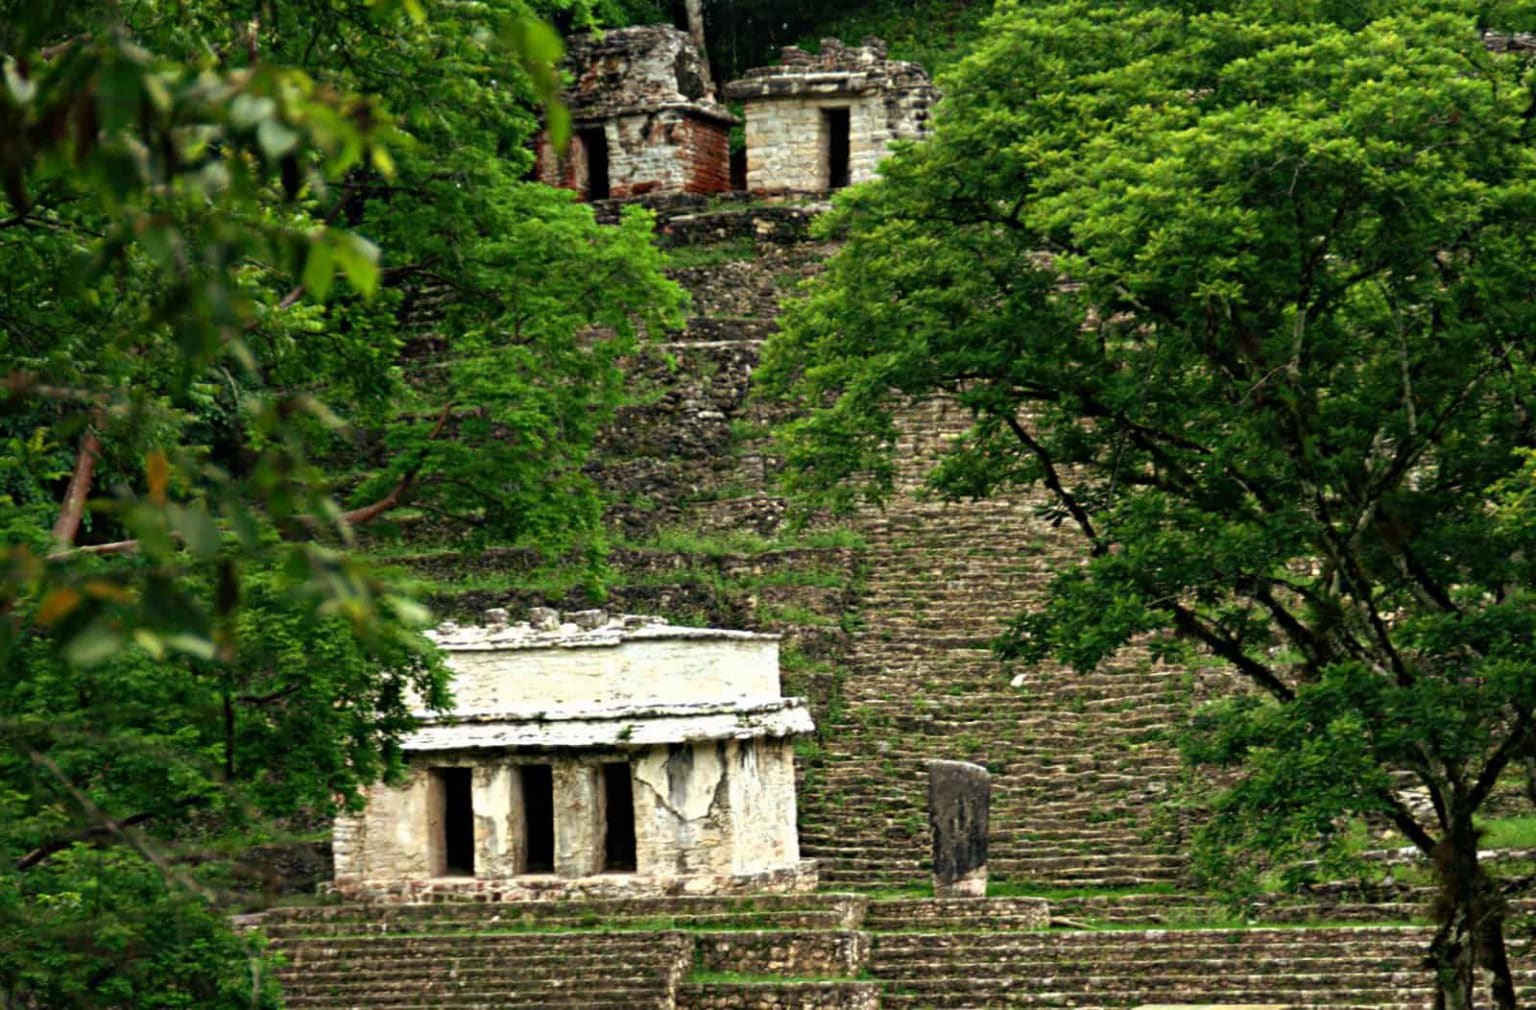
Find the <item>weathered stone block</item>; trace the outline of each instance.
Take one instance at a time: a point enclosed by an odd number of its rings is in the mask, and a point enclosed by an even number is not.
[[[929,764],[929,819],[932,832],[935,897],[985,897],[987,881],[987,856],[990,792],[990,775],[984,767],[966,762],[936,760]]]

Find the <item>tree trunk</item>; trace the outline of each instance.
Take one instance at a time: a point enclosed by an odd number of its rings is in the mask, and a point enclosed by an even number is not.
[[[1485,986],[1494,1010],[1518,1010],[1503,932],[1506,911],[1503,895],[1478,861],[1476,832],[1469,817],[1456,818],[1434,854],[1440,889],[1435,911],[1439,927],[1431,945],[1430,964],[1435,973],[1436,991],[1435,1010],[1474,1010]]]
[[[686,13],[689,34],[701,58],[701,71],[706,89],[713,93],[714,88],[707,49],[704,24],[703,0],[686,0]]]
[[[101,450],[99,439],[94,429],[88,427],[82,436],[77,453],[76,461],[52,535],[57,550],[72,547],[82,522],[86,504],[92,486],[96,464]]]

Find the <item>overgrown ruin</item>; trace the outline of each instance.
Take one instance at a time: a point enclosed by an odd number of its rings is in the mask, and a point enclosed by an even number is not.
[[[779,65],[751,70],[746,77],[725,86],[727,100],[744,102],[746,123],[746,188],[753,194],[824,193],[874,178],[878,165],[894,141],[919,139],[926,135],[937,94],[925,70],[916,63],[889,60],[883,42],[870,37],[857,47],[844,46],[838,39],[823,39],[820,54],[810,54],[794,46],[785,47]]]
[[[608,607],[781,635],[785,693],[806,696],[815,719],[745,736],[781,747],[797,733],[794,857],[816,860],[816,893],[687,894],[686,874],[638,896],[607,888],[627,873],[591,873],[604,846],[588,844],[566,887],[558,869],[529,886],[505,877],[483,887],[434,876],[447,862],[411,870],[422,884],[380,890],[413,901],[272,911],[263,923],[283,954],[290,1006],[371,1010],[552,1006],[710,1010],[842,1010],[1031,1007],[1113,1010],[1152,1003],[1427,1010],[1434,990],[1424,962],[1430,889],[1385,851],[1381,883],[1326,885],[1294,897],[1257,896],[1235,924],[1229,910],[1190,888],[1176,731],[1199,703],[1237,689],[1219,665],[1170,666],[1144,648],[1127,648],[1091,675],[1050,665],[1003,667],[988,645],[1017,612],[1038,604],[1052,573],[1076,560],[1080,546],[1042,511],[1040,496],[951,503],[905,494],[834,529],[790,530],[773,480],[778,464],[766,435],[780,408],[750,399],[752,373],[783,296],[833,249],[809,233],[820,202],[708,201],[699,197],[657,202],[659,239],[678,255],[673,275],[693,293],[696,316],[640,353],[630,370],[648,394],[621,414],[592,467],[610,500],[609,525],[634,545],[616,553]],[[877,46],[807,55],[748,79],[748,188],[821,194],[838,180],[822,138],[823,110],[854,96],[901,115],[917,136],[932,97],[924,76],[892,72]],[[464,757],[466,736],[487,723],[427,726],[418,741],[419,803],[431,806],[434,769],[471,768],[470,799],[540,754],[559,753],[584,798],[608,787],[601,766],[663,760],[680,741],[606,733],[569,748],[547,746],[569,714],[529,694],[512,751],[498,738],[493,762]],[[979,764],[990,780],[986,897],[935,898],[927,792],[934,759]],[[444,594],[437,606],[474,619],[490,606],[531,622],[529,631],[449,631],[444,640],[457,659],[485,654],[498,633],[525,639],[582,595],[475,588]],[[919,404],[902,419],[899,485],[907,493],[970,420],[952,401]],[[1536,1000],[1536,950],[1529,936],[1511,945],[1522,1002]],[[912,85],[910,92],[855,87],[856,66]],[[769,124],[794,121],[809,131],[774,140]],[[513,848],[472,852],[477,873]],[[357,863],[338,850],[338,888]],[[487,567],[516,561],[511,553],[485,557]],[[721,886],[710,871],[691,890]],[[741,685],[768,682],[742,668]]]
[[[713,193],[730,189],[728,135],[735,118],[716,101],[707,84],[702,58],[685,33],[669,26],[641,26],[607,31],[599,36],[582,36],[571,39],[565,65],[573,80],[564,97],[573,123],[568,147],[562,154],[545,134],[539,137],[536,172],[541,182],[578,191],[587,200],[624,199],[650,194]]]
[[[777,636],[670,626],[663,620],[586,611],[565,615],[541,609],[530,623],[507,625],[502,611],[485,627],[444,626],[434,635],[454,672],[455,709],[449,714],[420,711],[421,727],[404,742],[411,777],[402,786],[375,786],[361,815],[339,819],[335,828],[336,889],[351,898],[402,900],[439,896],[517,898],[763,892],[814,889],[815,864],[801,864],[796,829],[792,738],[814,729],[803,699],[780,697]]]

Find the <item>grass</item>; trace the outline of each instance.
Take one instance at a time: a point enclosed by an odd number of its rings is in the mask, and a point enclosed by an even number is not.
[[[766,604],[757,608],[757,616],[760,621],[771,624],[784,624],[805,627],[832,627],[838,625],[839,617],[816,612],[806,607],[794,604]]]
[[[1479,823],[1484,832],[1480,842],[1480,847],[1485,849],[1536,848],[1536,815],[1490,819]]]
[[[867,546],[867,540],[856,531],[844,529],[804,530],[773,537],[767,537],[749,530],[734,530],[703,533],[681,527],[670,527],[658,531],[649,539],[629,544],[634,548],[667,552],[718,556],[734,554],[753,555],[796,549],[861,549]]]
[[[1204,921],[1190,920],[1155,924],[1109,923],[1085,923],[1091,931],[1100,932],[1192,931],[1211,930],[1229,931],[1266,930],[1302,930],[1344,928],[1382,928],[1424,926],[1426,922],[1407,920],[1374,920],[1368,923],[1356,921],[1323,919],[1291,922],[1250,922],[1245,920],[1214,917]]]
[[[1175,895],[1181,892],[1172,883],[1160,882],[1125,888],[1059,888],[1045,887],[1025,881],[990,880],[988,890],[988,897],[1034,897],[1059,900],[1153,894]]]
[[[753,259],[756,254],[756,244],[750,239],[738,239],[726,242],[678,246],[668,249],[667,268],[673,270],[694,269],[721,265],[727,263]]]

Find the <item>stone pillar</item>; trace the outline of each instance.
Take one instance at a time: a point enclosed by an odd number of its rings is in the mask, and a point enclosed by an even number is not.
[[[474,772],[473,797],[477,875],[489,877],[513,876],[522,872],[526,862],[527,841],[523,827],[524,815],[521,780],[517,767],[506,763],[478,765]]]
[[[441,777],[430,770],[422,772],[426,819],[426,847],[428,854],[429,876],[440,877],[446,874],[446,855],[444,840],[445,791]]]
[[[929,817],[933,841],[934,892],[936,897],[986,897],[990,785],[989,773],[981,766],[966,762],[934,760],[929,764]]]
[[[602,796],[597,767],[569,762],[556,762],[552,769],[554,805],[555,874],[564,877],[582,877],[601,873],[603,859],[603,819]]]

